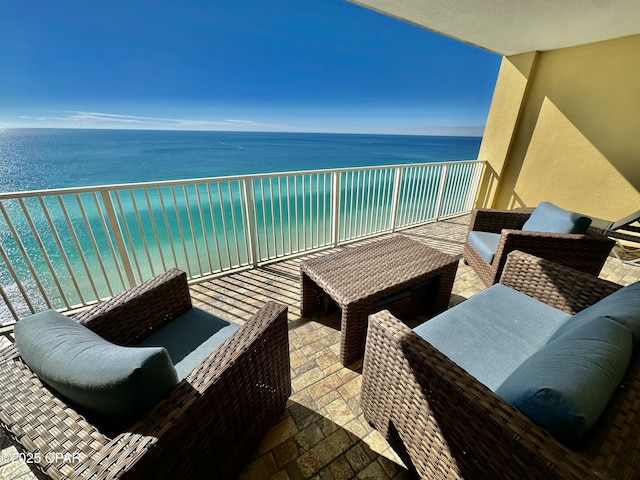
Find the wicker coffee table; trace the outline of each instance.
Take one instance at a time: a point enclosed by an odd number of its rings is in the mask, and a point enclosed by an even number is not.
[[[456,258],[401,235],[392,237],[301,262],[301,313],[303,317],[322,309],[327,311],[335,304],[341,309],[341,362],[346,366],[362,358],[364,352],[368,315],[386,308],[400,318],[414,316],[422,310],[438,313],[447,308],[458,264]]]

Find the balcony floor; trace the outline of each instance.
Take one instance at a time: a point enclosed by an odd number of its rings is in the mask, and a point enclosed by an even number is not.
[[[311,478],[337,480],[354,478],[395,479],[413,478],[383,438],[366,423],[359,405],[361,378],[359,364],[346,369],[339,363],[340,329],[339,313],[301,318],[299,307],[299,263],[305,256],[272,263],[258,268],[195,283],[191,287],[196,306],[206,309],[217,315],[238,323],[244,322],[268,299],[289,305],[289,334],[291,357],[292,394],[280,422],[268,432],[251,461],[239,476],[241,480],[267,479],[294,480]],[[406,230],[401,233],[452,255],[461,256],[470,216],[466,215]],[[460,302],[485,288],[472,269],[460,262],[450,305]],[[0,466],[0,479],[35,479],[24,463],[3,461],[16,455],[15,449],[5,437],[0,435],[0,445],[3,449]],[[640,267],[625,264],[610,256],[600,276],[622,285],[640,280]],[[411,326],[427,319],[423,316],[413,321]],[[324,255],[326,251],[312,255]]]

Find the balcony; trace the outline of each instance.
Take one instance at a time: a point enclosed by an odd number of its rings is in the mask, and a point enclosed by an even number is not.
[[[291,478],[411,478],[399,459],[378,433],[369,426],[363,418],[359,403],[361,379],[357,365],[354,369],[342,367],[338,359],[340,340],[338,313],[300,318],[299,264],[304,258],[325,254],[330,248],[264,263],[254,268],[245,268],[191,281],[191,292],[197,306],[235,322],[242,324],[268,299],[289,305],[289,338],[290,342],[293,392],[281,421],[270,430],[240,477],[244,479]],[[460,256],[468,227],[469,215],[463,214],[405,229],[403,234],[447,253]],[[485,288],[471,268],[460,262],[450,305],[458,303]],[[0,478],[24,479],[32,478],[25,463],[9,461],[20,457],[7,438],[1,438],[3,464],[0,468]],[[622,284],[629,284],[640,279],[640,268],[622,263],[612,255],[607,262],[600,276]],[[363,239],[337,248],[349,248],[369,239]],[[415,323],[426,320],[421,316]]]
[[[288,303],[293,392],[281,422],[270,431],[240,478],[405,478],[409,476],[387,444],[363,420],[358,403],[359,371],[343,368],[338,361],[339,335],[337,314],[299,317],[299,263],[302,258],[397,231],[449,253],[460,254],[478,182],[455,189],[448,173],[421,174],[416,167],[373,169],[213,180],[11,195],[0,195],[0,319],[8,323],[48,306],[64,310],[83,308],[174,264],[187,271],[192,279],[191,290],[199,306],[241,324],[267,299]],[[449,15],[468,8],[439,8],[439,2],[413,2],[417,12],[393,12],[391,1],[356,1],[455,37],[505,54],[479,158],[487,160],[477,204],[502,208],[530,206],[546,199],[597,217],[617,219],[636,209],[640,193],[637,171],[636,104],[633,100],[640,71],[628,58],[634,58],[640,44],[636,21],[628,31],[623,20],[633,21],[631,2],[619,2],[605,23],[601,4],[579,12],[592,14],[598,24],[613,26],[603,37],[600,28],[566,28],[584,16],[570,13],[566,22],[550,22],[541,15],[523,15],[516,4],[515,15],[496,15],[484,6],[468,15]],[[0,478],[33,478],[13,447],[1,437]],[[483,288],[474,271],[460,263],[451,303],[461,302]],[[640,279],[640,270],[610,256],[600,276],[623,285]],[[540,29],[522,28],[513,18],[533,26],[538,25],[561,38],[563,44],[543,45],[552,35],[537,35],[533,45],[513,51],[508,44]],[[293,192],[306,214],[290,215],[296,201],[280,203],[284,191]],[[430,22],[438,10],[444,12],[444,23],[425,24],[418,15],[427,11]],[[496,47],[467,35],[475,31],[504,43]],[[464,192],[457,207],[442,201],[448,192]],[[153,202],[164,202],[158,216],[147,215]],[[556,8],[534,9],[557,20]],[[184,208],[196,199],[204,199],[202,208]],[[500,35],[502,26],[514,29],[514,35]],[[504,13],[509,2],[502,2],[495,10]],[[590,36],[573,40],[571,31]],[[365,214],[364,206],[377,205]],[[266,228],[276,224],[287,228]]]

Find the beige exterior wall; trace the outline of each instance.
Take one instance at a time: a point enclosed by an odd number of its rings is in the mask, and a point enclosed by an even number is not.
[[[481,207],[506,208],[537,205],[541,201],[548,200],[565,208],[601,218],[615,220],[640,209],[640,35],[553,51],[508,57],[503,60],[479,156],[489,164],[478,196],[477,205]]]

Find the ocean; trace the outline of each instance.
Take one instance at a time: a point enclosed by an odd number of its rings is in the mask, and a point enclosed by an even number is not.
[[[444,169],[441,162],[477,159],[480,137],[448,137],[280,133],[30,129],[0,130],[0,207],[0,324],[48,308],[64,310],[96,302],[174,266],[194,278],[245,267],[252,264],[319,248],[387,231],[394,225],[401,227],[467,211],[481,164],[459,162]],[[107,185],[112,187],[86,191],[11,195],[15,192]],[[236,178],[243,174],[307,172],[254,178],[245,182]],[[132,183],[192,179],[192,181],[128,187]],[[342,172],[336,176],[322,170],[350,167],[376,167]],[[393,164],[433,164],[395,169]],[[441,211],[436,211],[437,198],[441,198]]]
[[[0,192],[4,192],[198,178],[261,173],[434,162],[477,159],[481,137],[285,133],[184,131],[49,129],[0,129]]]

